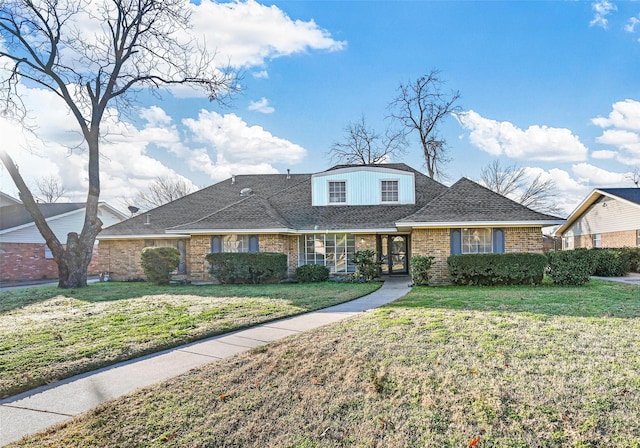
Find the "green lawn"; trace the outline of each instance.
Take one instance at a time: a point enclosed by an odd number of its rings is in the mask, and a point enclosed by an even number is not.
[[[480,447],[640,447],[640,287],[604,281],[593,281],[584,287],[416,288],[404,298],[388,306],[212,364],[106,404],[65,425],[22,442],[19,446],[182,447]]]
[[[221,286],[182,286],[160,287],[144,283],[97,283],[81,289],[65,291],[54,287],[42,287],[0,292],[0,398],[97,368],[199,339],[275,319],[329,306],[359,297],[375,290],[380,284],[284,284]]]

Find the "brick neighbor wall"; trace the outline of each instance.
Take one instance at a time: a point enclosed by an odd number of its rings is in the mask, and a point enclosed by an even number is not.
[[[636,230],[629,230],[625,231],[611,232],[601,234],[601,248],[637,247],[637,235]],[[593,247],[593,234],[586,234],[584,235],[578,235],[574,236],[574,249],[581,248],[586,248],[588,249]]]
[[[4,242],[0,244],[0,281],[15,281],[49,279],[56,279],[58,276],[58,270],[57,265],[54,260],[45,257],[45,244],[31,243],[6,243]],[[95,245],[92,258],[88,268],[88,275],[94,275],[100,272],[99,265],[99,255],[98,246]]]

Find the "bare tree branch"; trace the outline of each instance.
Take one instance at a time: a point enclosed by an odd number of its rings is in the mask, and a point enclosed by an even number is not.
[[[383,136],[372,128],[367,127],[364,116],[362,116],[359,122],[349,123],[345,130],[344,140],[340,142],[334,142],[329,153],[330,153],[332,161],[340,163],[365,165],[370,164],[375,164],[387,162],[394,156],[398,156],[404,152],[406,146],[406,142],[403,131],[394,130],[388,127]]]
[[[486,187],[527,207],[543,213],[554,214],[559,214],[561,211],[557,203],[556,196],[556,186],[552,179],[543,180],[540,174],[532,179],[528,178],[527,174],[525,169],[516,165],[502,166],[497,158],[493,162],[482,169],[479,182]]]
[[[439,77],[440,72],[434,69],[427,74],[405,84],[400,84],[397,97],[390,103],[391,117],[401,123],[407,134],[417,133],[424,157],[428,175],[433,178],[439,178],[443,177],[442,167],[449,161],[446,142],[438,133],[438,126],[452,113],[459,111],[460,107],[456,104],[461,96],[459,91],[451,91],[448,95],[442,92],[443,81]]]
[[[100,191],[100,158],[101,124],[110,107],[125,113],[142,88],[153,94],[163,87],[174,85],[190,85],[202,90],[212,100],[221,100],[238,90],[238,76],[233,70],[216,68],[212,56],[193,39],[189,39],[189,3],[181,0],[0,0],[0,97],[2,114],[21,120],[27,113],[21,100],[19,86],[22,80],[28,80],[58,96],[74,117],[81,132],[88,155],[88,188],[84,225],[80,234],[69,234],[65,248],[60,252],[61,243],[54,237],[45,237],[58,265],[60,287],[72,288],[86,285],[86,269],[91,258],[94,242],[102,224],[97,216]],[[39,211],[34,202],[26,201],[25,206],[35,219]],[[19,188],[21,195],[32,196],[25,185]],[[45,220],[39,227],[44,236],[48,226]],[[13,163],[9,156],[2,158],[3,163]]]
[[[52,175],[47,177],[40,177],[35,180],[35,189],[40,193],[36,195],[38,201],[46,203],[56,203],[65,193],[65,188],[60,179]]]
[[[636,167],[630,174],[625,177],[632,182],[636,187],[640,187],[640,167]]]
[[[178,178],[159,177],[146,189],[138,192],[133,200],[127,204],[132,205],[142,210],[149,210],[158,207],[187,195],[195,191],[188,183],[183,180]]]

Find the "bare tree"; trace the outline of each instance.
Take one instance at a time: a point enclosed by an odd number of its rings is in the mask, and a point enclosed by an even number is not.
[[[528,176],[525,169],[516,165],[504,166],[503,167],[497,159],[482,169],[479,181],[482,185],[527,207],[543,213],[556,214],[560,213],[560,209],[555,198],[555,184],[552,179],[543,180],[540,174],[531,180]]]
[[[636,187],[640,187],[640,167],[636,167],[631,173],[626,176],[626,178],[632,182]]]
[[[19,85],[22,79],[55,93],[77,122],[88,157],[88,190],[84,223],[81,233],[68,233],[65,247],[56,237],[45,220],[13,160],[6,151],[0,150],[0,158],[17,186],[22,200],[51,251],[58,266],[60,288],[71,288],[86,286],[87,267],[91,259],[94,242],[103,224],[97,216],[100,191],[100,158],[101,124],[110,107],[127,110],[139,89],[146,88],[153,92],[164,86],[185,84],[201,88],[213,100],[219,100],[237,88],[237,75],[229,70],[216,70],[212,58],[191,39],[186,38],[190,24],[188,2],[180,0],[0,0],[0,68],[8,68],[0,81],[0,110],[20,119],[27,115],[20,98]]]
[[[151,183],[147,189],[138,192],[132,202],[134,206],[143,210],[147,210],[158,207],[162,205],[187,195],[195,191],[189,184],[182,179],[165,177],[158,177]]]
[[[334,142],[330,150],[330,154],[333,161],[341,163],[364,165],[382,163],[388,161],[391,157],[399,155],[403,153],[406,146],[406,142],[403,132],[388,128],[383,136],[372,128],[367,128],[364,116],[357,122],[348,124],[344,131],[344,140],[340,142]]]
[[[439,134],[438,127],[450,114],[459,111],[460,107],[456,104],[461,96],[459,91],[453,91],[443,94],[442,89],[444,82],[439,78],[440,72],[434,69],[427,74],[405,84],[400,84],[397,97],[390,103],[391,117],[400,122],[405,129],[407,134],[417,133],[424,157],[428,175],[433,178],[443,177],[442,166],[449,161],[446,142]]]
[[[65,188],[61,181],[61,179],[55,176],[51,175],[47,177],[46,176],[37,178],[35,180],[36,199],[41,202],[48,203],[55,203],[66,193]]]

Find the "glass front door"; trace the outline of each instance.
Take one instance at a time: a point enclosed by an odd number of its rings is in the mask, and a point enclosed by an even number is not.
[[[408,259],[407,255],[408,239],[408,235],[381,235],[379,241],[379,249],[382,274],[408,274]]]

